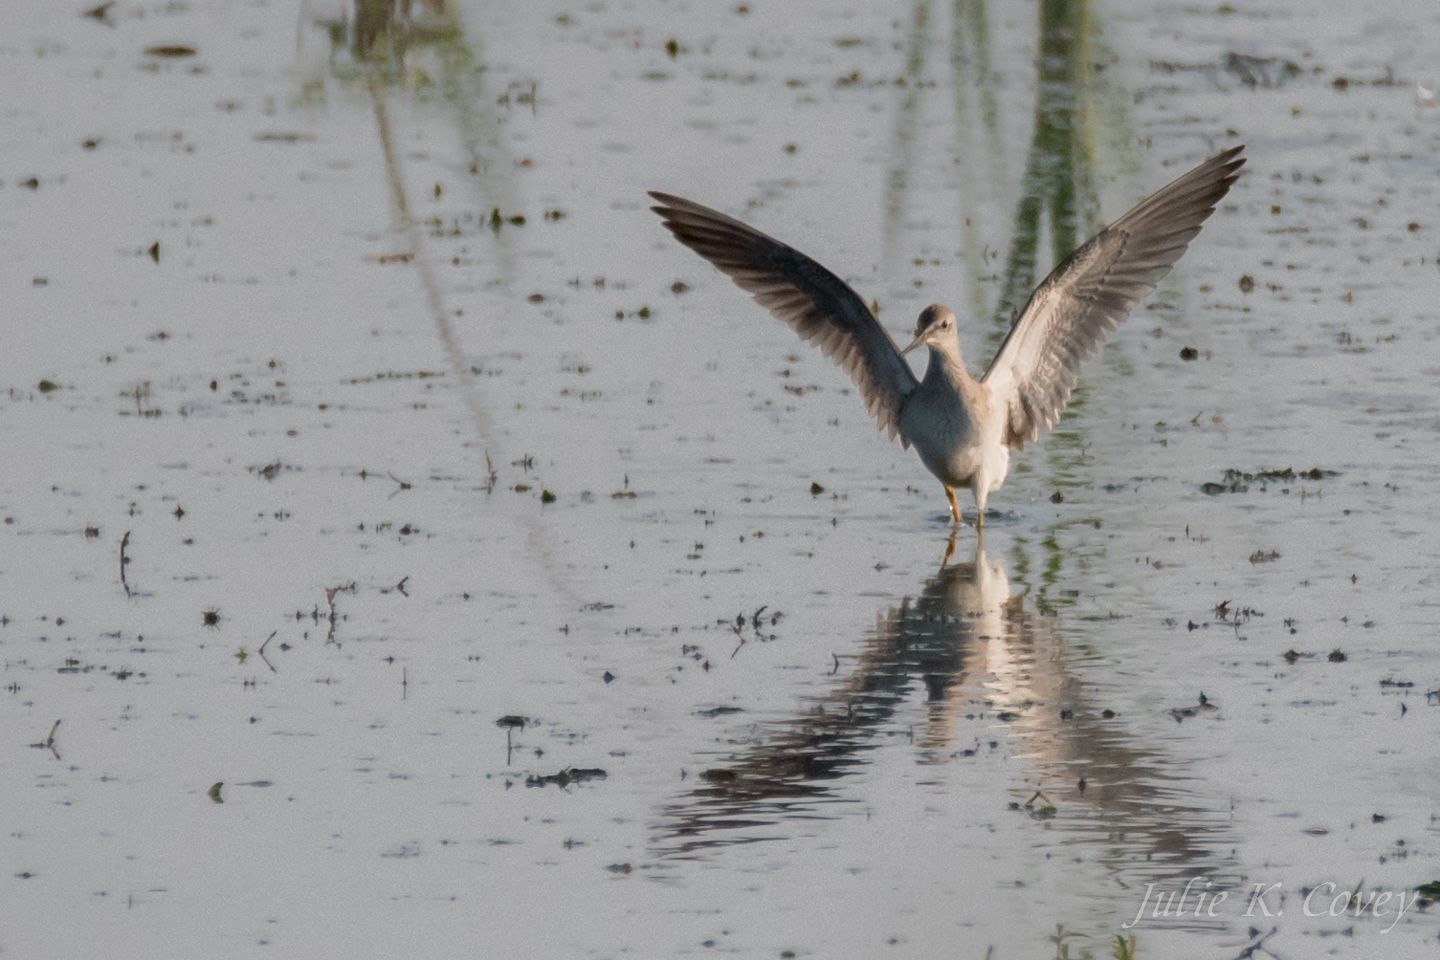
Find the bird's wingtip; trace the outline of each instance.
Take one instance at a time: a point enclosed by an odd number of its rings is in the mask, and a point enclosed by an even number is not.
[[[679,197],[659,190],[648,190],[646,195],[663,205],[670,206],[684,205],[686,201]]]

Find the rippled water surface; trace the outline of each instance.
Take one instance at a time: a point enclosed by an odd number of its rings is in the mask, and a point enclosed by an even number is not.
[[[1440,554],[1431,493],[1440,464],[1440,106],[1440,9],[1430,3],[696,3],[230,3],[118,1],[93,10],[29,0],[0,7],[0,450],[0,866],[0,956],[989,957],[1112,956],[1118,934],[1135,957],[1433,957],[1440,924],[1414,891],[1440,880]],[[875,433],[846,377],[662,231],[643,193],[659,188],[715,205],[809,252],[856,286],[898,338],[932,300],[955,306],[972,370],[982,370],[1034,282],[1104,221],[1203,158],[1244,141],[1249,166],[1179,266],[1092,361],[1060,427],[1017,458],[980,541],[970,524],[951,542],[942,491],[913,455]]]

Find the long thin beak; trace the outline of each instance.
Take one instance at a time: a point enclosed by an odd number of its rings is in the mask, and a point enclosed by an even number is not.
[[[921,346],[924,341],[924,334],[919,334],[903,349],[900,351],[902,356],[906,355],[920,346]]]

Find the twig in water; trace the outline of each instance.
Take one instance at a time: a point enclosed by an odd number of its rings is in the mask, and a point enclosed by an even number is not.
[[[132,591],[128,584],[126,569],[129,561],[126,552],[131,533],[128,529],[124,534],[120,546],[120,580],[124,589],[127,598],[132,597]]]
[[[512,733],[513,729],[523,729],[530,719],[522,715],[504,715],[496,721],[496,725],[506,730],[507,740],[507,751],[506,766],[510,764],[513,752]]]
[[[1261,936],[1238,954],[1235,960],[1250,960],[1256,955],[1257,951],[1262,952],[1272,957],[1277,956],[1263,946],[1265,942],[1278,931],[1278,927],[1273,927],[1270,931]]]
[[[338,617],[338,612],[335,599],[340,592],[354,594],[356,590],[356,583],[352,581],[348,583],[326,588],[325,593],[328,609],[328,625],[326,641],[326,645],[333,643],[339,644],[335,639],[335,634]]]
[[[48,749],[57,761],[61,759],[55,744],[55,735],[61,722],[58,718],[53,725],[45,740],[31,744],[30,747],[38,749]]]
[[[278,629],[270,634],[257,651],[257,653],[265,664],[270,668],[273,673],[278,673],[275,667],[268,659],[265,654],[265,649],[277,634]]]

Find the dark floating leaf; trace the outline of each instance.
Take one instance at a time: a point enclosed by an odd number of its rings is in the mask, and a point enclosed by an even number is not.
[[[195,47],[183,45],[157,45],[145,48],[144,53],[149,56],[161,58],[185,58],[195,56],[197,52]]]

